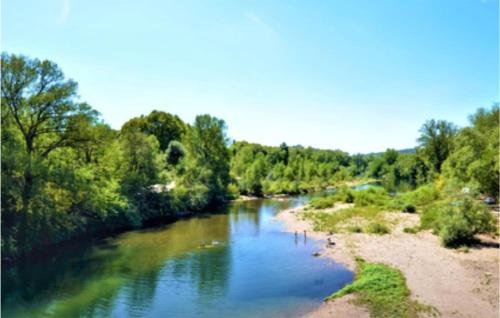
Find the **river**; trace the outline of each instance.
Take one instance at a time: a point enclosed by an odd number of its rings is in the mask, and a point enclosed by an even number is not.
[[[265,199],[233,203],[210,214],[177,221],[160,228],[127,232],[99,243],[81,245],[48,258],[2,269],[2,317],[232,317],[297,317],[320,305],[325,297],[352,281],[353,273],[343,266],[329,259],[313,257],[313,253],[320,250],[322,242],[312,240],[301,233],[297,236],[283,231],[283,225],[273,218],[280,210],[304,204],[308,195],[285,200]]]

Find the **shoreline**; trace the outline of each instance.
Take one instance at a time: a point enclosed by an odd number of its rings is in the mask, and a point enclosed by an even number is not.
[[[315,189],[311,189],[305,192],[301,193],[292,194],[288,193],[263,194],[262,196],[250,195],[252,194],[243,195],[243,194],[234,199],[228,200],[228,202],[239,202],[256,200],[263,199],[275,199],[279,200],[281,199],[285,199],[296,196],[310,194],[315,192],[329,190],[344,186],[349,187],[353,187],[361,185],[373,183],[379,181],[375,179],[356,179],[354,180],[346,181],[338,182],[338,183]]]
[[[337,245],[331,247],[323,246],[320,254],[344,265],[351,270],[356,271],[355,256],[359,256],[370,262],[386,264],[401,271],[405,277],[413,299],[423,304],[432,306],[440,313],[440,317],[498,317],[499,311],[499,259],[498,238],[481,237],[485,244],[470,247],[467,253],[442,247],[439,242],[439,238],[428,231],[422,231],[416,234],[403,233],[403,227],[419,225],[419,214],[397,213],[389,213],[395,224],[390,234],[378,235],[359,233],[338,233],[332,234],[314,231],[311,222],[300,217],[305,206],[280,211],[275,218],[283,223],[285,232],[306,231],[310,237],[320,240],[332,239]],[[349,295],[325,303],[303,317],[369,317],[368,309],[352,304],[353,295]],[[330,212],[345,208],[347,204],[339,204],[329,211]]]

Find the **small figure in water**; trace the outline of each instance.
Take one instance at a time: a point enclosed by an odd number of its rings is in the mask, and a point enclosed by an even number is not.
[[[327,238],[327,246],[335,246],[336,244],[331,238]]]
[[[307,234],[305,229],[304,232],[304,246],[307,242]]]

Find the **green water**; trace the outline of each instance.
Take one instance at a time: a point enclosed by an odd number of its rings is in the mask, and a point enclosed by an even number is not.
[[[282,224],[273,219],[278,210],[302,204],[308,197],[299,197],[287,201],[263,200],[234,203],[214,214],[178,221],[162,228],[128,232],[99,244],[85,244],[40,261],[30,261],[15,267],[2,269],[2,317],[291,317],[298,316],[320,305],[324,297],[339,289],[352,280],[353,274],[344,267],[330,260],[313,257],[311,253],[320,250],[320,243],[303,236],[282,232]]]

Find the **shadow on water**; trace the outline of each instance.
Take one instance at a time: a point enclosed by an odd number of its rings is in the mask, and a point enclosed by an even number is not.
[[[128,232],[98,244],[87,244],[83,241],[80,246],[45,260],[39,260],[2,270],[2,316],[7,317],[201,317],[284,317],[297,315],[319,305],[323,298],[351,281],[354,275],[345,268],[331,261],[315,258],[310,255],[318,249],[317,242],[310,240],[297,240],[294,234],[281,232],[282,225],[274,220],[275,214],[281,209],[301,205],[309,197],[295,197],[288,200],[267,199],[233,203],[210,214],[183,220],[158,228]]]

